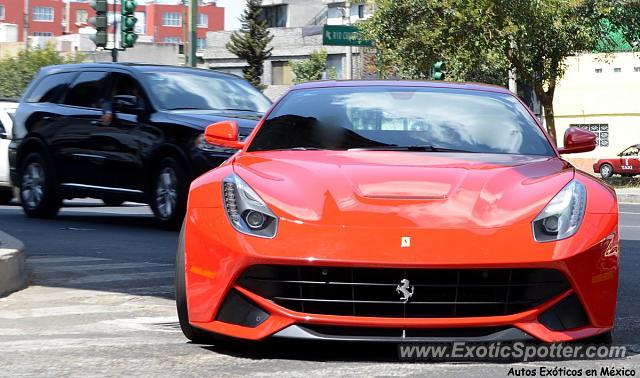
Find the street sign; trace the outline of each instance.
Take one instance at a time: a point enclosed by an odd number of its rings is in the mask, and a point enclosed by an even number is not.
[[[372,42],[363,38],[357,27],[348,25],[324,25],[323,34],[323,45],[336,46],[372,46]]]

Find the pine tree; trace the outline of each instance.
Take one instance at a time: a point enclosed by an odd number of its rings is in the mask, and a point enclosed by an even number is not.
[[[247,61],[247,65],[243,69],[244,78],[257,88],[262,90],[264,87],[261,83],[261,77],[263,73],[263,62],[271,57],[272,48],[268,48],[268,44],[272,41],[273,37],[269,32],[267,22],[262,16],[261,0],[246,0],[246,8],[240,19],[242,26],[241,30],[232,33],[230,40],[226,45],[227,50],[228,50],[239,58]]]

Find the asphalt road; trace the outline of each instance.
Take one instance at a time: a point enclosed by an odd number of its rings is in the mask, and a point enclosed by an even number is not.
[[[173,301],[173,274],[177,233],[156,229],[147,206],[131,204],[116,208],[102,207],[98,201],[72,201],[55,220],[28,220],[17,206],[0,206],[0,228],[25,242],[32,279],[30,288],[0,300],[0,376],[242,376],[246,375],[313,376],[466,376],[470,377],[507,376],[510,368],[563,367],[578,368],[612,366],[634,369],[636,376],[640,374],[640,266],[640,205],[621,204],[622,269],[617,326],[614,333],[615,344],[626,345],[631,356],[625,359],[592,361],[542,361],[528,364],[448,363],[398,363],[396,346],[383,345],[296,343],[274,343],[202,346],[189,343],[180,333]]]

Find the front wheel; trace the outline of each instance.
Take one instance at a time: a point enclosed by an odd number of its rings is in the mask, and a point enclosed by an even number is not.
[[[610,178],[613,174],[613,167],[609,164],[606,163],[601,165],[599,171],[602,178]]]
[[[150,202],[151,207],[157,220],[162,227],[170,229],[178,229],[182,223],[186,210],[186,206],[188,195],[188,182],[184,167],[174,157],[166,157],[161,160],[157,166],[153,177]]]
[[[62,204],[62,199],[58,194],[52,168],[42,154],[36,152],[28,155],[21,166],[21,176],[19,192],[22,206],[24,211],[27,216],[37,218],[52,218],[57,214]]]
[[[216,340],[215,336],[203,330],[191,326],[188,313],[186,293],[185,268],[184,226],[184,224],[180,234],[176,259],[176,272],[175,276],[176,304],[179,323],[182,331],[186,338],[195,343],[204,344],[210,343]]]

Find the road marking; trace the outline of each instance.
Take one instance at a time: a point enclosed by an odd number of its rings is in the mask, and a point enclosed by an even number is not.
[[[71,349],[93,347],[110,347],[125,346],[130,347],[136,345],[148,345],[175,344],[182,345],[186,344],[186,339],[179,337],[169,339],[165,337],[160,338],[156,337],[141,337],[138,335],[134,337],[108,337],[102,338],[93,336],[86,338],[40,338],[29,340],[15,340],[4,342],[0,342],[0,350],[3,350],[5,354],[8,352],[23,352],[48,350]]]
[[[640,226],[629,226],[621,225],[618,227],[623,228],[640,228]]]
[[[38,267],[36,274],[50,272],[68,272],[85,271],[108,270],[125,269],[138,268],[143,269],[150,268],[171,266],[171,264],[149,263],[115,263],[113,264],[106,264],[84,265],[53,266]]]
[[[41,258],[37,257],[27,257],[27,262],[31,264],[57,263],[74,262],[79,262],[100,261],[111,261],[105,258],[85,257],[45,257]]]
[[[120,274],[101,274],[69,279],[43,279],[39,284],[59,284],[72,285],[91,284],[122,281],[132,281],[163,278],[173,278],[175,273],[172,269],[171,271],[147,272]]]
[[[619,214],[627,214],[640,215],[640,213],[634,212],[623,212],[619,211]]]

